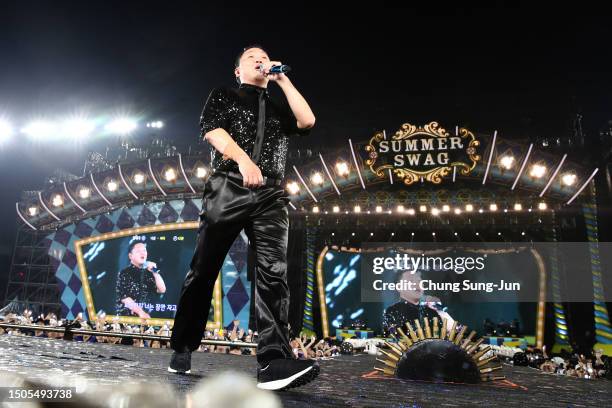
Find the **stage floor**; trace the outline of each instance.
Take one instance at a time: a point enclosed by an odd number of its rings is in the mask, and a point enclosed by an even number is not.
[[[554,407],[608,407],[612,398],[612,382],[605,380],[585,380],[545,374],[533,369],[505,365],[503,371],[508,381],[478,385],[442,384],[407,381],[383,377],[373,371],[375,357],[367,355],[337,357],[333,360],[321,361],[321,373],[315,382],[293,390],[278,393],[285,407],[424,407],[455,406]],[[192,370],[195,375],[182,376],[170,374],[165,370],[172,350],[143,348],[106,344],[92,344],[28,337],[1,335],[0,340],[0,370],[17,373],[31,380],[44,383],[51,376],[83,376],[100,384],[117,384],[133,381],[160,382],[172,385],[179,394],[185,394],[201,379],[225,369],[231,369],[255,376],[256,360],[251,356],[199,353],[193,353]]]

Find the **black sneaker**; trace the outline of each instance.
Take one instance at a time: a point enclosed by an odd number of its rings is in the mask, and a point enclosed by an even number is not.
[[[184,352],[180,352],[174,351],[174,352],[171,358],[170,364],[168,367],[168,372],[182,374],[189,374],[191,371],[191,351],[186,349]]]
[[[315,379],[320,370],[318,363],[313,360],[281,359],[273,359],[268,365],[257,369],[258,388],[268,390],[282,390],[301,386],[306,384]]]

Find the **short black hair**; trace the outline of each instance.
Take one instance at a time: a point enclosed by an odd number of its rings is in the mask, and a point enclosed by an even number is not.
[[[146,243],[140,240],[135,240],[131,242],[128,247],[128,253],[132,253],[132,251],[137,244],[143,244],[146,248]]]
[[[245,52],[250,49],[257,48],[263,50],[267,55],[268,53],[265,48],[258,44],[253,44],[243,48],[242,50],[238,55],[235,60],[235,68],[237,68],[239,66],[241,57],[242,57]]]

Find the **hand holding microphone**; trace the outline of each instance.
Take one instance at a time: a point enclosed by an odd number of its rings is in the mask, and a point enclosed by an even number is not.
[[[273,81],[278,81],[284,78],[284,74],[289,72],[292,69],[287,65],[282,64],[280,61],[272,61],[265,64],[259,64],[258,69],[264,76]]]

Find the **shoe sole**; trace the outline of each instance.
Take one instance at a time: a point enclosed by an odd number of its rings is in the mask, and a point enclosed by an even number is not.
[[[167,371],[171,373],[184,374],[190,374],[192,370],[182,371],[175,370],[168,366]]]
[[[266,382],[264,383],[258,383],[257,386],[260,389],[275,391],[280,391],[302,386],[314,380],[318,375],[320,371],[320,367],[316,364],[297,373],[292,376],[285,379]]]

